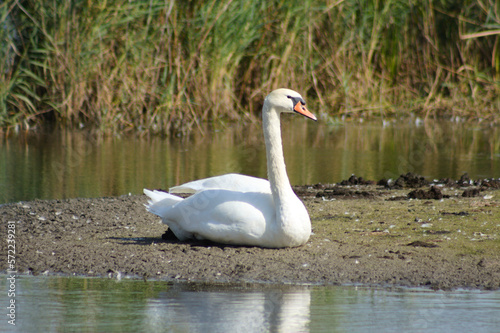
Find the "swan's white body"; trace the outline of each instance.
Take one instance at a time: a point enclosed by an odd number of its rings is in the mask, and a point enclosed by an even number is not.
[[[207,239],[215,242],[236,245],[248,245],[275,248],[300,246],[308,241],[311,231],[310,218],[304,205],[292,190],[287,176],[282,147],[280,124],[280,113],[285,112],[297,112],[312,119],[317,120],[305,107],[305,102],[297,92],[287,89],[278,89],[269,94],[265,100],[263,108],[263,127],[266,146],[268,176],[269,180],[236,174],[230,174],[193,181],[170,189],[170,193],[196,193],[185,199],[166,192],[143,190],[150,199],[147,209],[162,218],[163,223],[167,224],[179,240],[196,239]]]
[[[194,181],[189,182],[182,185],[176,186],[169,189],[169,193],[196,193],[208,189],[219,189],[232,190],[242,192],[258,192],[271,193],[271,190],[269,181],[264,179],[238,174],[227,174],[225,175],[217,176]]]

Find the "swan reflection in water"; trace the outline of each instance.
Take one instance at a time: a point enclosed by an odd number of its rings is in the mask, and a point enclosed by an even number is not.
[[[158,298],[150,300],[147,306],[144,327],[146,331],[205,332],[300,332],[307,331],[310,319],[310,307],[311,291],[307,288],[296,287],[282,290],[271,289],[258,291],[239,288],[232,288],[225,290],[218,289],[213,291],[209,289],[200,290],[198,285],[196,290],[187,290],[183,287],[173,286],[169,291],[159,294]]]

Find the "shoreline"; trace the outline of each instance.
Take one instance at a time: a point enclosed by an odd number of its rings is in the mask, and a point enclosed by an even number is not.
[[[494,182],[430,183],[418,177],[401,181],[402,185],[370,182],[355,177],[336,185],[317,185],[293,187],[308,208],[314,232],[307,244],[297,248],[271,249],[222,245],[208,242],[183,242],[161,238],[167,229],[154,214],[148,213],[143,205],[147,201],[145,196],[125,196],[93,199],[39,200],[0,205],[1,227],[5,236],[8,221],[16,221],[16,269],[19,275],[39,275],[70,276],[138,278],[170,281],[212,283],[266,283],[320,285],[359,285],[390,287],[422,287],[447,290],[456,288],[491,290],[500,289],[500,193]],[[1,253],[7,253],[7,242],[1,242]],[[411,185],[412,179],[425,181]],[[8,273],[3,266],[1,274]],[[410,199],[414,195],[423,199]]]

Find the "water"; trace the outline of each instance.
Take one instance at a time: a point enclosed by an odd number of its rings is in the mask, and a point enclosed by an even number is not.
[[[136,136],[104,137],[84,131],[55,131],[38,135],[20,134],[0,139],[0,203],[41,199],[112,196],[142,193],[143,188],[166,188],[191,180],[232,172],[241,173],[266,178],[265,150],[260,126],[255,124],[247,126],[234,126],[223,131],[194,135],[183,139],[143,138]],[[335,183],[347,178],[353,173],[366,179],[397,178],[401,173],[414,172],[431,179],[449,177],[457,180],[465,171],[473,178],[500,177],[500,129],[482,124],[469,124],[446,121],[422,123],[414,120],[407,120],[384,125],[380,122],[331,125],[321,121],[316,123],[299,117],[285,117],[282,125],[285,158],[291,184]]]
[[[174,284],[158,281],[117,280],[73,277],[18,277],[16,281],[16,323],[15,330],[8,323],[5,314],[1,316],[0,331],[35,332],[65,332],[69,331],[102,332],[365,332],[498,332],[500,325],[500,291],[467,291],[437,292],[420,289],[391,289],[360,287],[309,286],[243,285],[224,286],[220,285]],[[7,296],[4,291],[0,295],[1,312],[6,312]],[[1,276],[0,288],[5,291],[7,287],[5,276]]]
[[[231,332],[368,332],[458,332],[462,331],[500,332],[500,291],[491,292],[469,291],[438,292],[420,289],[388,289],[359,287],[251,286],[193,285],[121,280],[23,276],[16,279],[16,332],[102,331]],[[143,138],[135,136],[105,137],[85,131],[56,131],[39,135],[23,134],[0,138],[0,203],[41,199],[112,196],[141,193],[143,188],[165,188],[191,180],[231,172],[236,172],[261,177],[266,177],[265,151],[260,126],[249,125],[182,139]],[[347,123],[342,126],[311,122],[297,117],[283,121],[284,151],[291,184],[335,183],[354,174],[368,179],[395,178],[405,172],[415,172],[430,179],[448,177],[457,179],[466,171],[473,178],[500,178],[500,130],[481,124],[454,123],[447,121],[423,124],[414,120],[388,124],[376,123]],[[5,314],[0,314],[0,331],[12,331],[13,327],[7,323],[8,290],[6,276],[0,276],[0,307]]]

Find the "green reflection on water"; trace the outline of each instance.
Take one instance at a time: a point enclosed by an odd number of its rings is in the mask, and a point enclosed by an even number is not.
[[[396,288],[386,289],[373,287],[276,285],[264,284],[216,284],[170,283],[163,281],[148,281],[69,277],[34,277],[22,276],[16,278],[16,328],[4,322],[0,325],[1,331],[36,332],[66,332],[70,331],[97,332],[321,332],[390,332],[455,331],[496,332],[499,324],[500,295],[498,291],[482,292],[474,291],[435,292],[430,290]],[[5,275],[0,275],[0,287],[6,291],[7,280]],[[9,301],[6,293],[0,293],[0,303],[6,305]]]
[[[206,131],[206,135],[195,135],[182,139],[167,139],[156,137],[141,138],[136,136],[116,137],[103,137],[83,131],[59,131],[37,135],[19,135],[8,138],[0,138],[0,203],[24,200],[81,197],[115,196],[129,193],[140,194],[143,188],[165,188],[191,180],[232,172],[241,173],[266,178],[265,150],[260,125],[254,124],[246,126],[234,126],[223,131],[215,132]],[[454,123],[447,121],[433,122],[417,125],[413,122],[390,123],[384,127],[381,123],[346,123],[341,126],[329,126],[321,122],[310,122],[298,117],[286,117],[283,122],[283,141],[288,173],[292,184],[335,183],[355,174],[366,179],[396,178],[402,173],[415,172],[431,179],[448,177],[457,179],[466,171],[473,177],[500,177],[500,129],[476,124]]]
[[[46,330],[51,331],[70,330],[72,329],[97,332],[111,332],[138,331],[143,323],[144,310],[149,299],[157,297],[158,293],[168,287],[165,282],[154,282],[142,283],[138,281],[126,281],[122,283],[110,279],[76,278],[36,278],[22,277],[17,279],[17,294],[16,298],[17,308],[17,326],[21,327],[24,332],[32,332]]]

